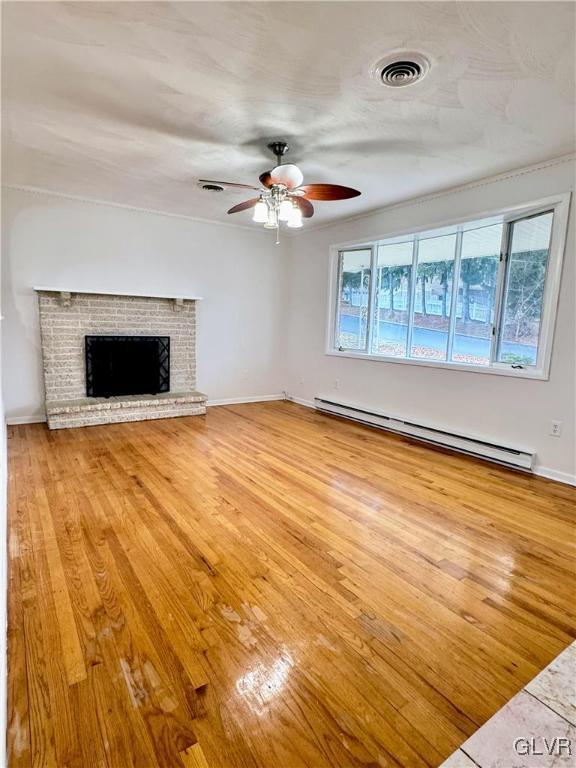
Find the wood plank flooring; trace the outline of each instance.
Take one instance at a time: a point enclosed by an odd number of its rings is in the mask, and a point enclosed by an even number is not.
[[[211,408],[207,416],[49,432],[43,424],[12,427],[9,433],[9,766],[219,768],[310,768],[366,766],[435,767],[576,637],[574,590],[574,489],[445,452],[283,402]]]

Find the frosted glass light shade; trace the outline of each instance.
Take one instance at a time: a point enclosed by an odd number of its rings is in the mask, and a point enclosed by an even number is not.
[[[254,208],[253,221],[257,223],[265,223],[268,218],[268,206],[263,200],[259,200],[256,204]]]
[[[275,183],[284,184],[289,189],[295,188],[301,185],[303,180],[303,174],[297,166],[293,164],[285,164],[274,168],[271,173],[272,182]]]
[[[287,226],[291,228],[298,228],[302,227],[302,214],[300,208],[296,206],[293,206],[290,216],[287,222]]]
[[[286,199],[281,202],[279,210],[279,217],[278,215],[280,221],[288,221],[292,214],[293,206],[289,199]]]

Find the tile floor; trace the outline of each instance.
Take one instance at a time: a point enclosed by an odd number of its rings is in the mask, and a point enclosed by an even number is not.
[[[573,643],[462,745],[440,768],[576,768],[576,642]]]

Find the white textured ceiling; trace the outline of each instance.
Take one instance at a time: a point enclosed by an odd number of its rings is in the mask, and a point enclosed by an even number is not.
[[[294,147],[288,159],[299,164],[308,182],[333,182],[358,188],[364,194],[354,200],[316,204],[317,220],[348,216],[389,203],[565,154],[574,150],[574,24],[576,5],[571,2],[273,2],[38,2],[3,2],[4,155],[3,184],[39,187],[57,192],[223,221],[228,207],[247,197],[241,192],[210,194],[196,188],[198,176],[253,183],[271,164],[265,145],[269,139],[286,138]],[[421,51],[434,62],[426,80],[405,89],[387,89],[368,77],[373,62],[395,49]],[[249,224],[249,212],[235,215],[235,222]]]

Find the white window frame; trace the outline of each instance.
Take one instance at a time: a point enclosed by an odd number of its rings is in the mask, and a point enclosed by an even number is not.
[[[365,246],[347,248],[346,253],[357,251],[370,251],[370,266],[369,289],[367,312],[368,319],[365,345],[363,350],[350,348],[344,351],[366,355],[372,344],[372,324],[370,321],[371,313],[373,309],[373,304],[375,292],[374,285],[375,281],[374,278],[375,256],[376,248],[374,244],[364,247]],[[337,263],[337,290],[339,296],[342,285],[342,277],[341,260],[338,256]],[[334,314],[333,338],[335,339],[338,332],[336,325],[338,318],[337,310]]]
[[[571,193],[567,192],[512,207],[495,209],[448,220],[433,222],[424,226],[393,231],[361,241],[348,241],[330,246],[329,273],[329,296],[325,355],[407,365],[412,365],[522,378],[548,380],[552,353],[554,330],[559,298],[563,259],[565,249]],[[504,224],[547,211],[553,211],[553,221],[541,315],[537,362],[535,366],[513,369],[512,364],[496,362],[496,353],[500,329],[495,326],[491,347],[491,364],[487,366],[477,366],[458,362],[387,356],[368,352],[372,347],[373,319],[371,313],[374,306],[376,283],[374,270],[378,243],[390,238],[414,234],[417,243],[419,233],[450,226],[456,226],[486,218],[501,217]],[[372,250],[372,273],[370,281],[369,319],[366,350],[340,350],[337,346],[338,305],[340,274],[340,252],[360,249]],[[499,323],[501,316],[509,242],[503,242],[496,291],[495,321]],[[510,229],[506,225],[503,230],[503,241]],[[413,278],[410,292],[414,292],[415,282]]]

